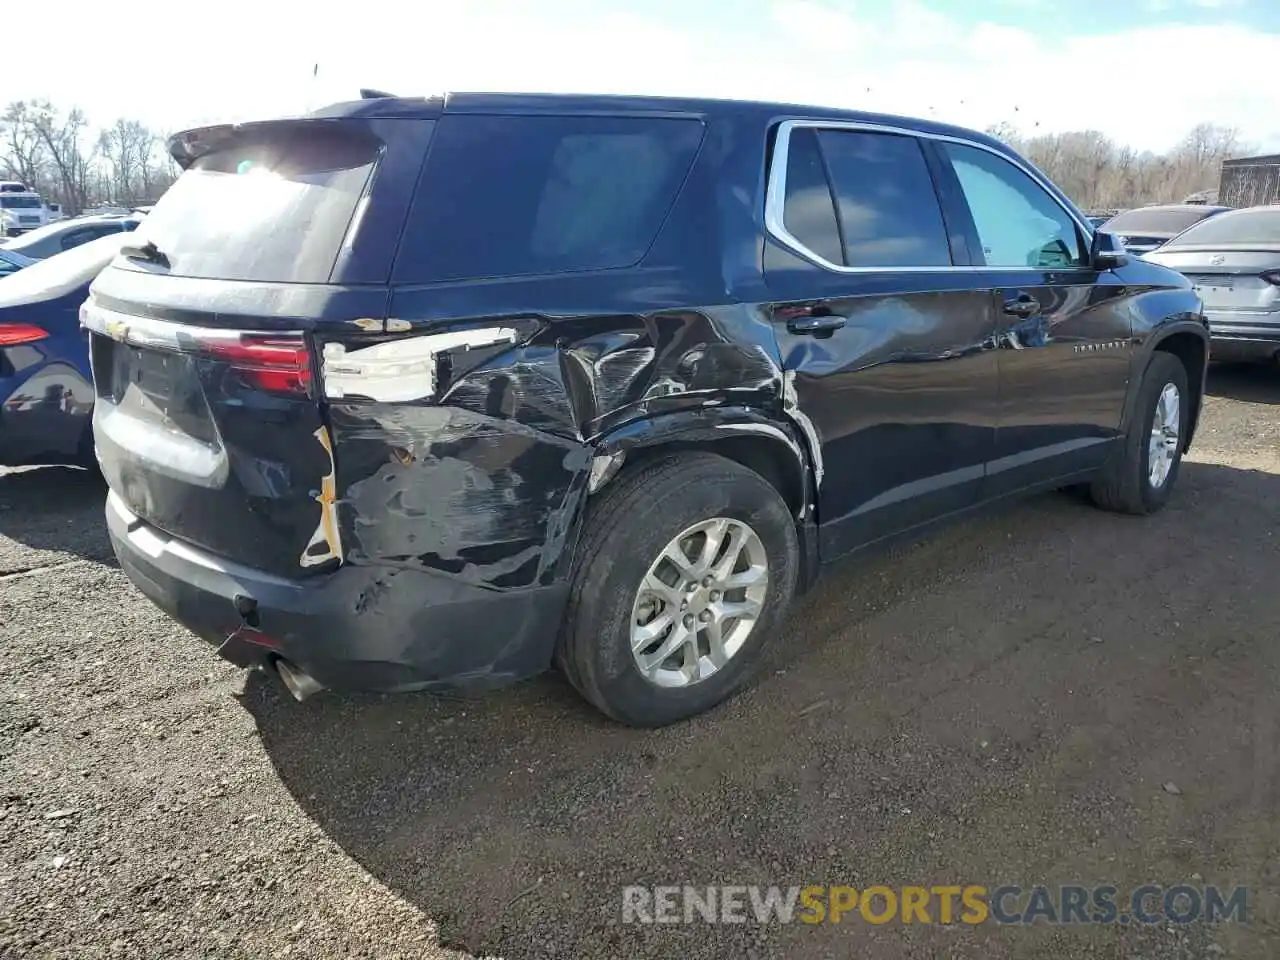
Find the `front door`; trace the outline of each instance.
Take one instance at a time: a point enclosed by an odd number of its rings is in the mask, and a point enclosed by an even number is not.
[[[1101,464],[1119,435],[1131,359],[1132,330],[1124,299],[1125,288],[1113,274],[1090,269],[1086,236],[1072,215],[1041,184],[1004,157],[975,146],[940,140],[936,145],[944,177],[954,177],[965,203],[952,219],[965,224],[969,247],[988,269],[997,332],[999,389],[996,453],[989,467],[985,496],[998,496],[1093,470]]]
[[[784,361],[787,407],[818,449],[820,549],[824,560],[976,504],[982,488],[985,466],[993,453],[996,369],[990,287],[977,272],[954,269],[968,262],[963,241],[947,221],[935,191],[935,164],[919,139],[908,135],[820,124],[785,124],[779,132],[770,184],[769,218],[774,238],[766,245],[765,274],[772,301],[768,306]]]

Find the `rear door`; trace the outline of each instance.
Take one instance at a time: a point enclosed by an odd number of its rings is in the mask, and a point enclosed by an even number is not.
[[[1115,275],[1090,269],[1085,233],[1068,210],[1028,173],[1004,157],[975,145],[940,140],[936,145],[946,176],[954,178],[964,202],[955,219],[963,224],[976,257],[993,287],[999,376],[996,454],[990,465],[984,497],[1004,495],[1099,465],[1119,431],[1128,381],[1131,352],[1131,322],[1124,306],[1125,287]]]
[[[380,329],[386,310],[391,262],[433,124],[433,120],[348,118],[274,122],[200,130],[185,139],[188,168],[127,242],[126,253],[97,279],[81,317],[92,333],[91,357],[96,385],[95,434],[100,460],[112,494],[125,509],[175,537],[264,570],[291,575],[332,567],[342,554],[335,512],[333,448],[322,411],[315,364],[316,332],[327,328]]]
[[[814,444],[821,473],[818,492],[822,558],[826,559],[972,505],[978,500],[986,462],[993,455],[996,373],[990,289],[982,275],[968,270],[964,241],[945,219],[928,150],[916,137],[873,128],[803,123],[783,124],[774,148],[767,217],[774,241],[766,246],[766,282],[775,299],[769,306],[787,375],[789,407]]]

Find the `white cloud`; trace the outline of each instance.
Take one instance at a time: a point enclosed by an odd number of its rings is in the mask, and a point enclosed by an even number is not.
[[[5,50],[5,97],[47,96],[60,103],[79,103],[98,121],[126,113],[168,127],[293,112],[350,95],[365,85],[411,94],[473,89],[683,94],[806,102],[934,117],[978,128],[1003,120],[1042,131],[1092,127],[1142,148],[1165,149],[1201,120],[1237,126],[1267,149],[1280,108],[1280,91],[1272,75],[1280,56],[1280,35],[1229,24],[1206,26],[1155,25],[1116,33],[1064,36],[987,23],[965,25],[922,0],[909,0],[891,8],[831,0],[783,0],[737,17],[692,6],[688,18],[660,18],[635,0],[632,13],[614,12],[588,0],[491,0],[487,3],[427,3],[412,17],[398,0],[362,0],[352,25],[274,0],[221,0],[153,25],[143,48],[123,51],[127,69],[109,69],[99,37],[115,35],[117,10],[96,0],[62,0],[78,30],[58,35],[58,56],[21,43]],[[1153,51],[1159,64],[1173,65],[1149,80]]]

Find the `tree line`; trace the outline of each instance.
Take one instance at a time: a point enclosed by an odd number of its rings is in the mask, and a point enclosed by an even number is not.
[[[0,179],[19,180],[40,193],[46,202],[59,202],[65,214],[71,217],[99,204],[135,205],[155,200],[173,181],[179,171],[164,148],[165,135],[136,120],[121,117],[108,126],[96,129],[80,108],[61,109],[45,99],[10,102],[0,117]]]
[[[1054,181],[1079,206],[1088,210],[1119,210],[1155,203],[1178,203],[1197,193],[1218,190],[1222,161],[1256,152],[1254,148],[1242,141],[1238,129],[1206,123],[1198,125],[1167,153],[1140,151],[1114,141],[1098,131],[1078,131],[1027,136],[1012,125],[1000,124],[987,131],[1010,144]]]
[[[108,126],[96,129],[78,106],[64,110],[45,100],[11,102],[0,117],[0,173],[6,179],[22,180],[49,201],[60,202],[68,216],[104,203],[131,205],[157,199],[179,173],[164,147],[165,135],[134,119],[120,118]],[[1218,188],[1222,160],[1251,153],[1236,129],[1207,123],[1198,125],[1169,152],[1137,151],[1093,130],[1030,135],[1004,122],[987,131],[1012,145],[1056,182],[1079,206],[1091,210],[1121,209],[1161,202],[1179,202],[1193,194]]]

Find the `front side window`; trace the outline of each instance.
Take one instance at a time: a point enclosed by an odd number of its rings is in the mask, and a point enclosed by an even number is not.
[[[970,210],[987,265],[995,267],[1056,269],[1079,267],[1085,262],[1079,232],[1074,221],[1060,204],[1031,177],[1008,161],[985,150],[956,143],[942,143],[942,148],[956,174]]]

